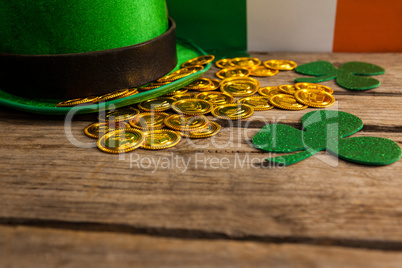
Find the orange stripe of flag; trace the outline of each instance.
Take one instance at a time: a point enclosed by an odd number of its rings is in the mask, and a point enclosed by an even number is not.
[[[337,5],[337,10],[335,27],[333,51],[336,52],[402,52],[402,0],[338,0]]]

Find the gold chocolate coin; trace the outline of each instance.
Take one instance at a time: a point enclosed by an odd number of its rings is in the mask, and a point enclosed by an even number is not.
[[[235,120],[240,119],[244,119],[249,117],[254,113],[254,109],[250,106],[245,104],[224,104],[226,105],[217,106],[212,112],[213,115],[218,118]]]
[[[127,93],[117,98],[123,98],[128,97],[133,95],[138,94],[138,89],[136,88],[130,88],[132,89],[128,89]]]
[[[164,122],[165,118],[169,116],[169,114],[161,112],[159,113],[142,113],[138,115],[134,118],[129,121],[130,125],[135,128],[144,130],[155,129],[160,129],[164,127]]]
[[[145,101],[138,104],[138,107],[142,110],[146,111],[159,112],[167,110],[171,108],[171,104],[176,101],[174,98],[168,97],[161,97],[157,98]]]
[[[112,123],[108,124],[109,123],[101,123],[97,122],[89,125],[84,129],[84,133],[89,137],[97,139],[101,136],[102,136],[108,132],[117,129],[123,129],[129,127],[128,123],[124,122],[120,122],[116,124]]]
[[[335,102],[335,98],[330,94],[326,92],[321,90],[311,89],[299,89],[295,94],[295,99],[301,103],[302,103],[311,107],[319,108],[323,108],[332,106]]]
[[[135,129],[130,128],[128,129],[116,130],[108,132],[99,139],[98,138],[97,144],[98,148],[103,151],[109,153],[122,153],[131,151],[141,146],[145,141],[145,135],[142,131]]]
[[[123,96],[129,92],[129,89],[121,89],[123,90],[119,90],[105,94],[105,95],[100,96],[98,102],[104,102],[116,99],[121,97],[122,96]]]
[[[328,93],[332,95],[334,93],[333,89],[327,86],[321,85],[320,85],[319,89],[322,90],[323,90]]]
[[[210,79],[211,83],[211,84],[208,88],[204,89],[198,89],[198,91],[212,91],[217,90],[220,86],[220,81],[216,79]]]
[[[301,104],[298,102],[297,101],[294,96],[287,94],[276,94],[270,98],[270,103],[276,107],[287,110],[302,110],[307,108],[309,106]]]
[[[216,73],[216,76],[221,79],[224,79],[232,77],[246,77],[250,75],[250,70],[247,68],[240,68],[236,67],[234,68],[226,68],[221,70]]]
[[[279,90],[283,92],[280,93],[284,93],[292,95],[296,92],[296,89],[294,85],[282,85],[278,86]]]
[[[99,121],[108,122],[115,122],[115,123],[128,121],[138,115],[140,112],[138,109],[130,107],[131,108],[127,108],[117,109],[113,111],[107,112],[106,114],[102,114],[98,116]]]
[[[195,86],[191,86],[191,84],[183,88],[199,91],[213,91],[219,88],[220,86],[220,81],[216,79],[202,78],[199,79],[194,82],[196,82],[203,85],[201,85],[199,86],[195,84]]]
[[[209,124],[209,121],[204,115],[190,116],[175,114],[165,118],[164,124],[168,127],[174,130],[181,131],[194,131],[206,128]]]
[[[221,128],[221,127],[218,123],[211,121],[210,120],[210,124],[206,128],[190,132],[181,132],[181,135],[190,138],[205,138],[213,136],[219,133]]]
[[[215,56],[211,55],[203,55],[189,60],[185,62],[181,65],[182,68],[187,67],[198,65],[205,65],[211,62],[215,59]]]
[[[250,74],[250,76],[265,77],[273,76],[277,74],[280,71],[278,70],[266,68],[265,66],[258,66],[257,68],[252,70]]]
[[[178,72],[183,69],[179,69],[179,70],[172,73],[163,77],[159,78],[157,81],[159,83],[168,82],[172,82],[187,76],[191,74],[192,73],[186,72]],[[148,88],[147,86],[146,88]]]
[[[157,80],[158,83],[167,82],[172,82],[197,72],[204,69],[204,67],[203,66],[195,65],[193,66],[191,66],[182,68]]]
[[[263,63],[267,68],[281,70],[292,70],[297,67],[297,64],[295,62],[288,60],[268,60],[270,61],[266,61]]]
[[[230,62],[231,59],[223,59],[216,61],[215,64],[218,68],[224,69],[225,68],[229,68],[231,67]]]
[[[221,88],[220,88],[222,92],[229,94],[235,97],[250,96],[256,93],[260,87],[260,82],[257,80],[253,78],[247,77],[231,77],[233,78],[228,78],[222,81],[221,84]]]
[[[154,150],[164,149],[172,147],[176,145],[180,142],[181,138],[180,134],[177,132],[172,130],[166,129],[161,129],[157,130],[153,130],[146,133],[146,139],[145,143],[140,148]]]
[[[191,73],[189,74],[195,73],[204,69],[204,67],[199,65],[193,65],[195,66],[191,66],[180,69],[181,70],[185,73]]]
[[[175,100],[186,99],[191,99],[195,98],[195,97],[197,93],[191,92],[187,92],[185,93],[172,95],[171,97],[175,99]]]
[[[146,91],[150,90],[155,89],[168,84],[172,82],[158,82],[156,83],[151,83],[145,86],[143,86],[139,88],[137,89],[141,91]]]
[[[200,99],[207,101],[211,103],[215,106],[232,103],[234,103],[234,98],[230,95],[225,93],[219,92],[201,92],[195,96],[195,98]]]
[[[99,101],[99,97],[95,96],[90,96],[92,97],[78,98],[61,102],[56,105],[56,107],[70,107],[83,104],[93,104]]]
[[[246,104],[254,108],[255,111],[260,111],[269,110],[274,108],[274,106],[270,104],[269,99],[268,97],[260,96],[253,96],[249,97],[243,98],[239,100],[238,99],[238,103]]]
[[[205,100],[197,99],[182,99],[184,100],[179,100],[174,102],[172,105],[172,109],[179,113],[179,114],[194,115],[199,115],[208,113],[214,108],[213,104]]]
[[[302,89],[313,89],[322,90],[330,94],[333,94],[333,89],[332,89],[329,87],[323,85],[311,83],[296,83],[295,86],[297,90]]]
[[[254,69],[258,67],[261,63],[261,61],[260,60],[256,58],[244,57],[238,57],[230,60],[230,65],[234,67],[241,67],[245,68]]]
[[[265,96],[269,98],[273,96],[274,95],[284,93],[276,86],[266,86],[268,87],[263,87],[258,89],[258,93],[263,96]]]
[[[209,88],[212,84],[212,82],[210,79],[206,78],[200,78],[196,80],[188,85],[184,87],[185,89],[196,90],[205,90]]]
[[[84,132],[88,137],[97,139],[98,137],[99,139],[99,133],[101,132],[103,135],[108,132],[108,128],[106,123],[100,123],[96,122],[89,125],[84,129]]]
[[[165,96],[171,96],[183,94],[187,92],[188,90],[184,88],[180,88],[180,89],[175,90],[172,92],[165,94]]]

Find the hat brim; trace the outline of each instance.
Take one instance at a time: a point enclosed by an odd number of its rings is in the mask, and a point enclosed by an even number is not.
[[[77,114],[95,113],[106,109],[110,106],[117,108],[137,103],[164,95],[187,85],[200,77],[211,67],[211,63],[209,63],[202,70],[180,79],[168,84],[155,89],[143,92],[130,96],[101,103],[87,105],[83,105],[71,107],[55,107],[57,103],[64,100],[47,99],[37,98],[33,99],[20,97],[9,93],[0,89],[0,105],[14,109],[33,113],[57,115],[64,115],[73,112]],[[176,47],[177,49],[178,63],[173,71],[174,71],[180,68],[181,64],[190,59],[203,55],[207,55],[207,53],[199,47],[190,41],[179,39],[177,39]]]

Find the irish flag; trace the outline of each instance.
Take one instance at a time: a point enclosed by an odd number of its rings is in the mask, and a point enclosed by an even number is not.
[[[177,35],[193,40],[202,47],[210,51],[235,51],[239,52],[252,51],[266,51],[270,52],[279,51],[302,52],[402,52],[402,0],[397,0],[167,0],[169,13],[177,22]]]

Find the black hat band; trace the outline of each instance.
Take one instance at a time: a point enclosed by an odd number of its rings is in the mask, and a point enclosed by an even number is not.
[[[116,90],[141,86],[157,79],[169,73],[177,64],[176,40],[175,35],[176,23],[169,17],[169,29],[161,35],[148,41],[135,45],[121,48],[82,53],[49,55],[23,55],[0,53],[0,88],[12,94],[24,97],[70,99],[89,96],[99,96]]]

